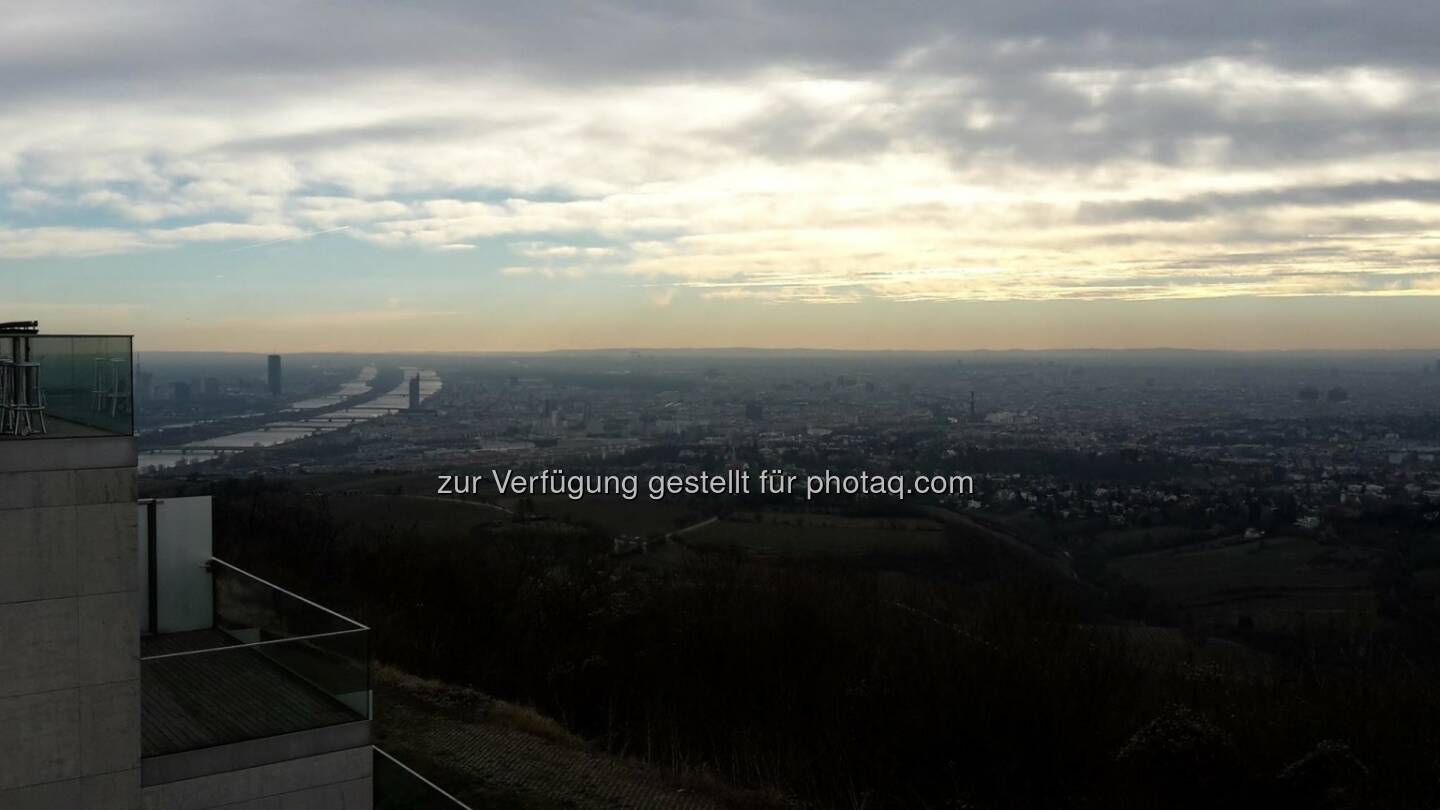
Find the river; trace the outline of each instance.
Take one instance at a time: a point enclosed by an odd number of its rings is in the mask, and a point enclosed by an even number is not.
[[[138,465],[140,470],[163,469],[178,465],[209,461],[227,452],[273,446],[346,428],[354,424],[408,409],[409,380],[418,374],[420,378],[420,398],[423,403],[442,389],[442,383],[437,371],[404,366],[400,384],[376,398],[356,406],[328,411],[302,418],[279,418],[258,428],[187,443],[178,447],[141,452]],[[374,367],[365,367],[355,379],[342,386],[336,393],[293,404],[289,411],[336,405],[368,390],[377,372]]]

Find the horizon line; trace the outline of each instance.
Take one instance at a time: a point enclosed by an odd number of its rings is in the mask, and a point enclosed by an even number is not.
[[[361,355],[384,356],[407,355],[520,356],[575,354],[656,353],[672,352],[689,353],[787,353],[964,355],[973,354],[1122,353],[1167,353],[1252,355],[1265,354],[1383,354],[1440,353],[1440,347],[1360,348],[1314,347],[1288,348],[1202,348],[1167,346],[1121,347],[1084,347],[933,349],[887,348],[865,349],[797,346],[783,347],[752,347],[746,346],[700,347],[689,346],[635,347],[616,346],[589,348],[479,350],[442,349],[388,350],[381,351],[304,349],[286,351],[199,349],[136,349],[134,353],[268,355]]]

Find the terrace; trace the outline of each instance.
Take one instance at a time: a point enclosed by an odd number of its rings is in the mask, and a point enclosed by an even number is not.
[[[373,761],[373,803],[384,810],[467,810],[464,805],[369,742],[372,712],[370,628],[332,610],[212,556],[210,497],[141,500],[137,522],[141,540],[141,591],[145,595],[140,644],[141,781],[148,788],[230,774],[269,764],[360,750]]]
[[[124,436],[133,435],[133,338],[125,335],[39,335],[33,323],[17,324],[0,324],[0,440]]]
[[[184,627],[141,637],[142,757],[159,757],[366,722],[370,717],[369,629],[355,622],[213,557],[206,563],[202,576],[208,579],[210,610],[204,615],[205,592],[192,588],[184,600],[200,610],[177,616],[175,599],[152,617],[164,627]],[[357,731],[328,735],[338,741],[359,739]]]

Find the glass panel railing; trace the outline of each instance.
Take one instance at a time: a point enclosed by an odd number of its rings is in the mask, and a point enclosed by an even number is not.
[[[0,335],[0,435],[60,438],[91,435],[129,435],[133,433],[133,363],[132,340],[129,336]]]
[[[211,559],[210,570],[213,580],[215,627],[243,642],[290,638],[365,628],[360,624],[340,614],[219,559]]]
[[[213,624],[207,629],[146,637],[142,644],[141,673],[143,755],[148,757],[325,727],[370,718],[371,708],[369,631],[367,627],[213,557],[209,564],[213,596]]]
[[[470,808],[378,747],[374,747],[373,782],[374,810],[470,810]]]
[[[369,715],[368,631],[354,630],[331,635],[258,642],[141,658],[142,724],[142,756],[150,757],[294,733],[363,720]]]

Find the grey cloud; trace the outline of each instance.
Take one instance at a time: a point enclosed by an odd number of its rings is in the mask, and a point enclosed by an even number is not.
[[[1182,260],[1155,263],[1152,267],[1157,271],[1169,273],[1176,271],[1203,271],[1224,268],[1252,269],[1258,267],[1268,268],[1267,277],[1331,275],[1342,272],[1334,269],[1334,262],[1344,262],[1344,275],[1363,276],[1371,275],[1388,276],[1402,269],[1423,275],[1440,272],[1440,256],[1435,253],[1412,255],[1385,249],[1369,249],[1357,250],[1332,246],[1315,246],[1290,249],[1211,252],[1192,256]],[[1331,264],[1322,274],[1305,267],[1310,261]]]
[[[1000,71],[956,75],[953,89],[937,93],[934,76],[886,74],[888,95],[876,103],[872,116],[851,114],[838,120],[832,110],[795,103],[781,104],[711,136],[716,146],[759,153],[773,158],[836,157],[887,150],[900,141],[941,150],[960,168],[986,168],[1008,163],[1083,170],[1120,158],[1176,166],[1208,161],[1227,166],[1264,166],[1432,149],[1440,137],[1440,74],[1414,74],[1418,95],[1407,104],[1388,109],[1361,109],[1347,99],[1298,97],[1259,108],[1233,109],[1228,99],[1204,92],[1173,90],[1144,85],[1146,75],[1119,72],[1114,87],[1096,101],[1056,81],[1050,73]],[[981,112],[989,123],[977,127],[974,118]],[[1213,157],[1207,153],[1216,143],[1222,146]]]
[[[1432,35],[1440,28],[1440,6],[1419,2],[1341,2],[1220,0],[1208,3],[1147,0],[887,3],[799,0],[728,4],[678,0],[671,2],[598,3],[558,0],[497,4],[459,1],[397,4],[387,2],[195,3],[144,2],[121,4],[57,0],[42,7],[22,5],[11,18],[49,23],[17,26],[0,59],[8,90],[99,81],[185,82],[243,73],[264,81],[265,77],[387,68],[516,72],[574,84],[737,73],[783,64],[840,72],[884,70],[923,47],[931,49],[916,65],[934,71],[1032,72],[1058,67],[1108,66],[1133,69],[1220,54],[1249,56],[1306,69],[1339,65],[1440,65]]]
[[[494,132],[500,129],[522,125],[522,122],[504,121],[473,116],[420,120],[397,120],[369,126],[313,129],[288,135],[261,137],[234,140],[215,145],[217,151],[238,153],[261,152],[303,153],[354,145],[419,143],[463,137],[477,131]]]
[[[1387,180],[1359,183],[1303,186],[1251,192],[1206,194],[1177,199],[1150,199],[1116,203],[1086,203],[1077,210],[1076,221],[1086,225],[1136,221],[1180,222],[1274,206],[1323,206],[1399,200],[1431,203],[1440,202],[1440,180]],[[1410,221],[1389,221],[1388,225],[1403,227],[1408,230],[1425,223]],[[1351,219],[1342,224],[1345,229],[1356,230],[1365,225],[1362,221]]]
[[[311,129],[248,138],[225,126],[204,127],[173,154],[151,143],[112,158],[142,163],[133,173],[155,178],[157,199],[190,194],[213,209],[252,212],[295,193],[347,193],[338,169],[320,173],[313,157],[348,147],[395,146],[399,160],[369,159],[387,150],[367,148],[358,175],[381,174],[376,193],[420,196],[478,187],[461,159],[419,170],[428,144],[462,141],[530,122],[497,119],[462,95],[466,78],[488,77],[501,94],[543,90],[539,110],[596,92],[647,84],[742,80],[769,73],[869,80],[878,94],[868,102],[832,107],[800,97],[779,98],[753,118],[692,141],[678,130],[650,142],[643,125],[595,118],[546,139],[573,139],[604,161],[623,157],[641,169],[579,189],[562,187],[578,171],[554,170],[523,188],[556,182],[555,198],[601,195],[643,182],[682,182],[700,166],[725,166],[726,151],[788,164],[812,158],[844,160],[909,150],[948,157],[962,180],[1004,188],[1007,172],[1055,173],[1084,190],[1087,173],[1130,160],[1151,165],[1282,169],[1435,148],[1440,139],[1439,3],[1220,0],[1212,3],[1143,0],[877,3],[770,0],[727,5],[697,2],[471,2],[112,3],[55,1],[12,9],[0,34],[0,112],[57,109],[57,119],[94,101],[119,101],[203,121],[273,107]],[[1393,178],[1369,182],[1081,205],[1078,211],[1018,203],[1030,227],[1137,224],[1128,235],[1110,227],[1074,239],[1074,244],[1163,242],[1180,250],[1217,236],[1143,233],[1145,222],[1183,223],[1242,211],[1254,215],[1220,232],[1238,251],[1173,265],[1179,284],[1208,270],[1354,258],[1366,267],[1414,267],[1427,260],[1360,246],[1283,248],[1305,236],[1265,221],[1265,209],[1398,200],[1440,203],[1440,180]],[[1354,67],[1395,70],[1417,89],[1408,105],[1356,104],[1299,87],[1267,95],[1266,105],[1235,103],[1224,81],[1179,88],[1151,82],[1154,72],[1216,56],[1314,78]],[[463,88],[444,100],[439,117],[409,118],[381,109],[364,126],[326,127],[282,104],[397,76],[416,87]],[[229,178],[217,188],[190,188],[176,164],[233,156],[270,156],[297,185],[250,195],[253,177]],[[1420,231],[1427,223],[1350,215],[1310,223],[1353,235]],[[35,147],[14,157],[15,176],[26,180],[74,154]],[[1114,85],[1095,98],[1056,78],[1056,71],[1115,71]],[[905,204],[894,209],[897,221],[926,222],[957,214],[952,205]],[[646,211],[663,235],[684,229],[685,213]],[[97,169],[95,178],[62,172],[76,189],[119,183]],[[390,175],[433,185],[414,189]],[[1244,283],[1217,272],[1214,283]]]
[[[837,120],[833,115],[792,99],[777,102],[744,123],[710,133],[710,139],[714,146],[729,148],[782,160],[801,158],[841,158],[879,153],[889,148],[899,133],[895,130],[853,118]]]
[[[1440,280],[1440,270],[1389,273],[1321,271],[1298,270],[1266,273],[1204,273],[1153,275],[1118,275],[1099,280],[1064,280],[1063,285],[1070,288],[1099,290],[1115,288],[1188,288],[1195,289],[1260,286],[1273,285],[1278,279],[1328,282],[1326,289],[1331,292],[1355,292],[1396,291],[1415,289]]]
[[[961,167],[1009,162],[1083,168],[1123,157],[1176,165],[1192,159],[1194,145],[1210,138],[1226,141],[1225,163],[1248,166],[1428,148],[1440,140],[1440,51],[1432,40],[1440,25],[1440,4],[1416,2],[1197,2],[1136,0],[872,3],[799,0],[722,4],[694,1],[589,3],[567,0],[482,5],[450,0],[405,5],[385,2],[195,3],[59,1],[15,10],[11,34],[0,33],[0,107],[40,99],[218,97],[253,106],[292,92],[317,93],[331,83],[381,75],[415,75],[438,83],[473,76],[502,76],[554,86],[622,86],[633,82],[733,79],[775,67],[795,67],[820,75],[872,78],[885,84],[899,102],[946,79],[965,79],[963,88],[877,120],[833,120],[832,113],[784,103],[714,139],[730,148],[782,159],[810,156],[843,157],[885,151],[901,140],[944,149]],[[1407,109],[1379,111],[1304,102],[1236,113],[1212,98],[1127,85],[1136,71],[1184,64],[1210,57],[1234,57],[1283,69],[1319,71],[1356,67],[1389,68],[1414,76],[1428,89]],[[356,142],[443,139],[464,131],[461,121],[397,122],[364,130],[318,132],[232,144],[236,150],[308,150]],[[1126,77],[1098,105],[1050,79],[1056,70],[1118,70]],[[976,129],[968,119],[978,104],[994,114],[995,125]]]

